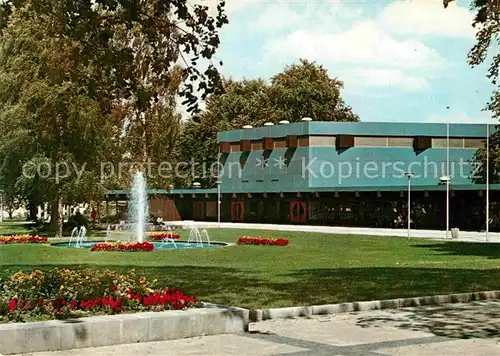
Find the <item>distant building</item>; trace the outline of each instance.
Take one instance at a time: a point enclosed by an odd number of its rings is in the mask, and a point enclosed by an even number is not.
[[[412,219],[416,228],[444,228],[446,219],[446,176],[450,178],[450,226],[462,229],[483,229],[485,224],[485,184],[477,184],[474,155],[478,148],[485,146],[486,124],[450,124],[448,129],[446,124],[414,123],[378,123],[368,122],[346,123],[303,121],[297,123],[274,125],[218,133],[220,160],[223,167],[220,188],[222,204],[221,221],[228,221],[390,227],[403,224],[407,214],[408,179],[405,173],[411,172],[411,201]],[[150,213],[160,213],[165,221],[180,220],[217,220],[217,188],[203,189],[183,189],[150,190]],[[490,184],[492,230],[496,229],[499,213],[499,184]],[[111,201],[123,201],[127,199],[127,191],[110,191],[107,199]],[[490,133],[495,132],[495,125],[490,125]]]

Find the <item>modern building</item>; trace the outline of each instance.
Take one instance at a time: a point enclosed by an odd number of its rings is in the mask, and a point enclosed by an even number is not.
[[[485,227],[486,184],[478,183],[475,155],[478,148],[484,147],[487,134],[495,132],[496,126],[481,124],[378,123],[368,122],[347,123],[302,121],[297,123],[289,123],[222,132],[218,136],[221,170],[220,185],[222,221],[388,227],[403,226],[407,215],[408,189],[410,182],[412,219],[414,228],[445,228],[447,179],[449,178],[449,199],[450,227],[479,230]],[[209,189],[151,190],[150,212],[163,215],[164,220],[217,220],[217,187]],[[500,185],[493,184],[489,186],[491,229],[495,230],[500,210],[498,203]],[[107,198],[112,201],[126,200],[128,191],[110,191]]]

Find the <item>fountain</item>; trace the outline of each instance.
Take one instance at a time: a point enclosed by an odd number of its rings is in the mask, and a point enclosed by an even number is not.
[[[106,231],[105,243],[106,242],[109,240],[110,240],[111,234],[111,227],[109,224]]]
[[[71,246],[71,244],[74,240],[75,246],[76,247],[82,247],[82,244],[84,240],[85,242],[87,238],[86,235],[86,230],[85,226],[80,226],[82,227],[76,227],[72,230],[69,243],[68,245]]]
[[[134,176],[131,192],[131,198],[129,206],[129,220],[132,225],[132,229],[135,233],[134,239],[140,243],[144,242],[145,230],[148,217],[148,210],[147,191],[145,178],[143,172],[137,172]]]
[[[166,238],[165,236],[162,240],[162,244],[159,246],[161,247],[165,246],[163,245],[169,243],[173,245],[175,249],[177,246],[173,238],[172,230],[170,226],[168,226],[167,229]]]
[[[205,239],[207,243],[207,245],[210,245],[210,239],[208,233],[206,229],[204,229],[200,232],[197,228],[192,228],[189,234],[188,243],[194,243],[200,246],[203,246],[203,239]]]

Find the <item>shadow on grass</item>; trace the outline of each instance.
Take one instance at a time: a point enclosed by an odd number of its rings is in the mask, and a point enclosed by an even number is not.
[[[363,328],[374,327],[392,327],[417,331],[430,332],[438,336],[467,339],[470,338],[496,338],[500,337],[500,304],[497,302],[475,302],[467,304],[443,307],[428,307],[410,308],[398,311],[389,311],[383,315],[360,317],[356,323]]]
[[[478,291],[495,290],[500,289],[498,282],[500,275],[500,269],[490,269],[486,270],[441,268],[442,269],[420,268],[388,268],[375,267],[371,268],[321,269],[301,270],[287,275],[294,282],[288,283],[281,283],[271,282],[266,286],[273,290],[280,291],[289,305],[309,305],[397,298]]]
[[[109,265],[108,268],[125,272],[132,268],[151,279],[157,279],[160,285],[178,289],[189,295],[194,295],[200,300],[221,304],[252,308],[299,306],[382,299],[491,290],[499,289],[500,269],[477,270],[473,269],[385,268],[359,268],[313,269],[299,270],[293,273],[273,274],[265,274],[233,268],[192,266],[142,267],[136,265],[122,266]],[[85,267],[96,268],[95,265],[76,265],[28,266],[3,266],[11,271],[55,268],[53,267],[80,268]]]
[[[444,254],[458,256],[477,256],[484,257],[492,259],[500,258],[500,243],[484,243],[462,242],[444,242],[446,243],[434,244],[421,244],[415,245],[415,247],[428,249],[443,253]]]

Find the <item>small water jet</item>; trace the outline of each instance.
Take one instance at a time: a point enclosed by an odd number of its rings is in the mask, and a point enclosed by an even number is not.
[[[194,243],[200,246],[203,246],[203,239],[205,239],[208,246],[209,244],[210,246],[210,240],[209,235],[206,229],[204,229],[200,232],[197,228],[192,228],[189,234],[188,243]]]
[[[129,221],[132,225],[132,230],[135,233],[133,239],[140,243],[144,242],[145,231],[148,218],[148,202],[146,182],[143,172],[137,172],[134,176],[131,192],[131,198],[129,206]]]
[[[76,227],[72,230],[70,238],[69,245],[74,241],[75,247],[81,247],[84,240],[85,242],[86,240],[86,230],[85,226],[80,226],[82,227]]]
[[[171,244],[175,247],[173,248],[177,248],[177,246],[173,238],[173,235],[172,230],[170,226],[168,226],[166,230],[167,231],[166,235],[162,240],[161,248],[162,247],[165,245],[163,244]]]

